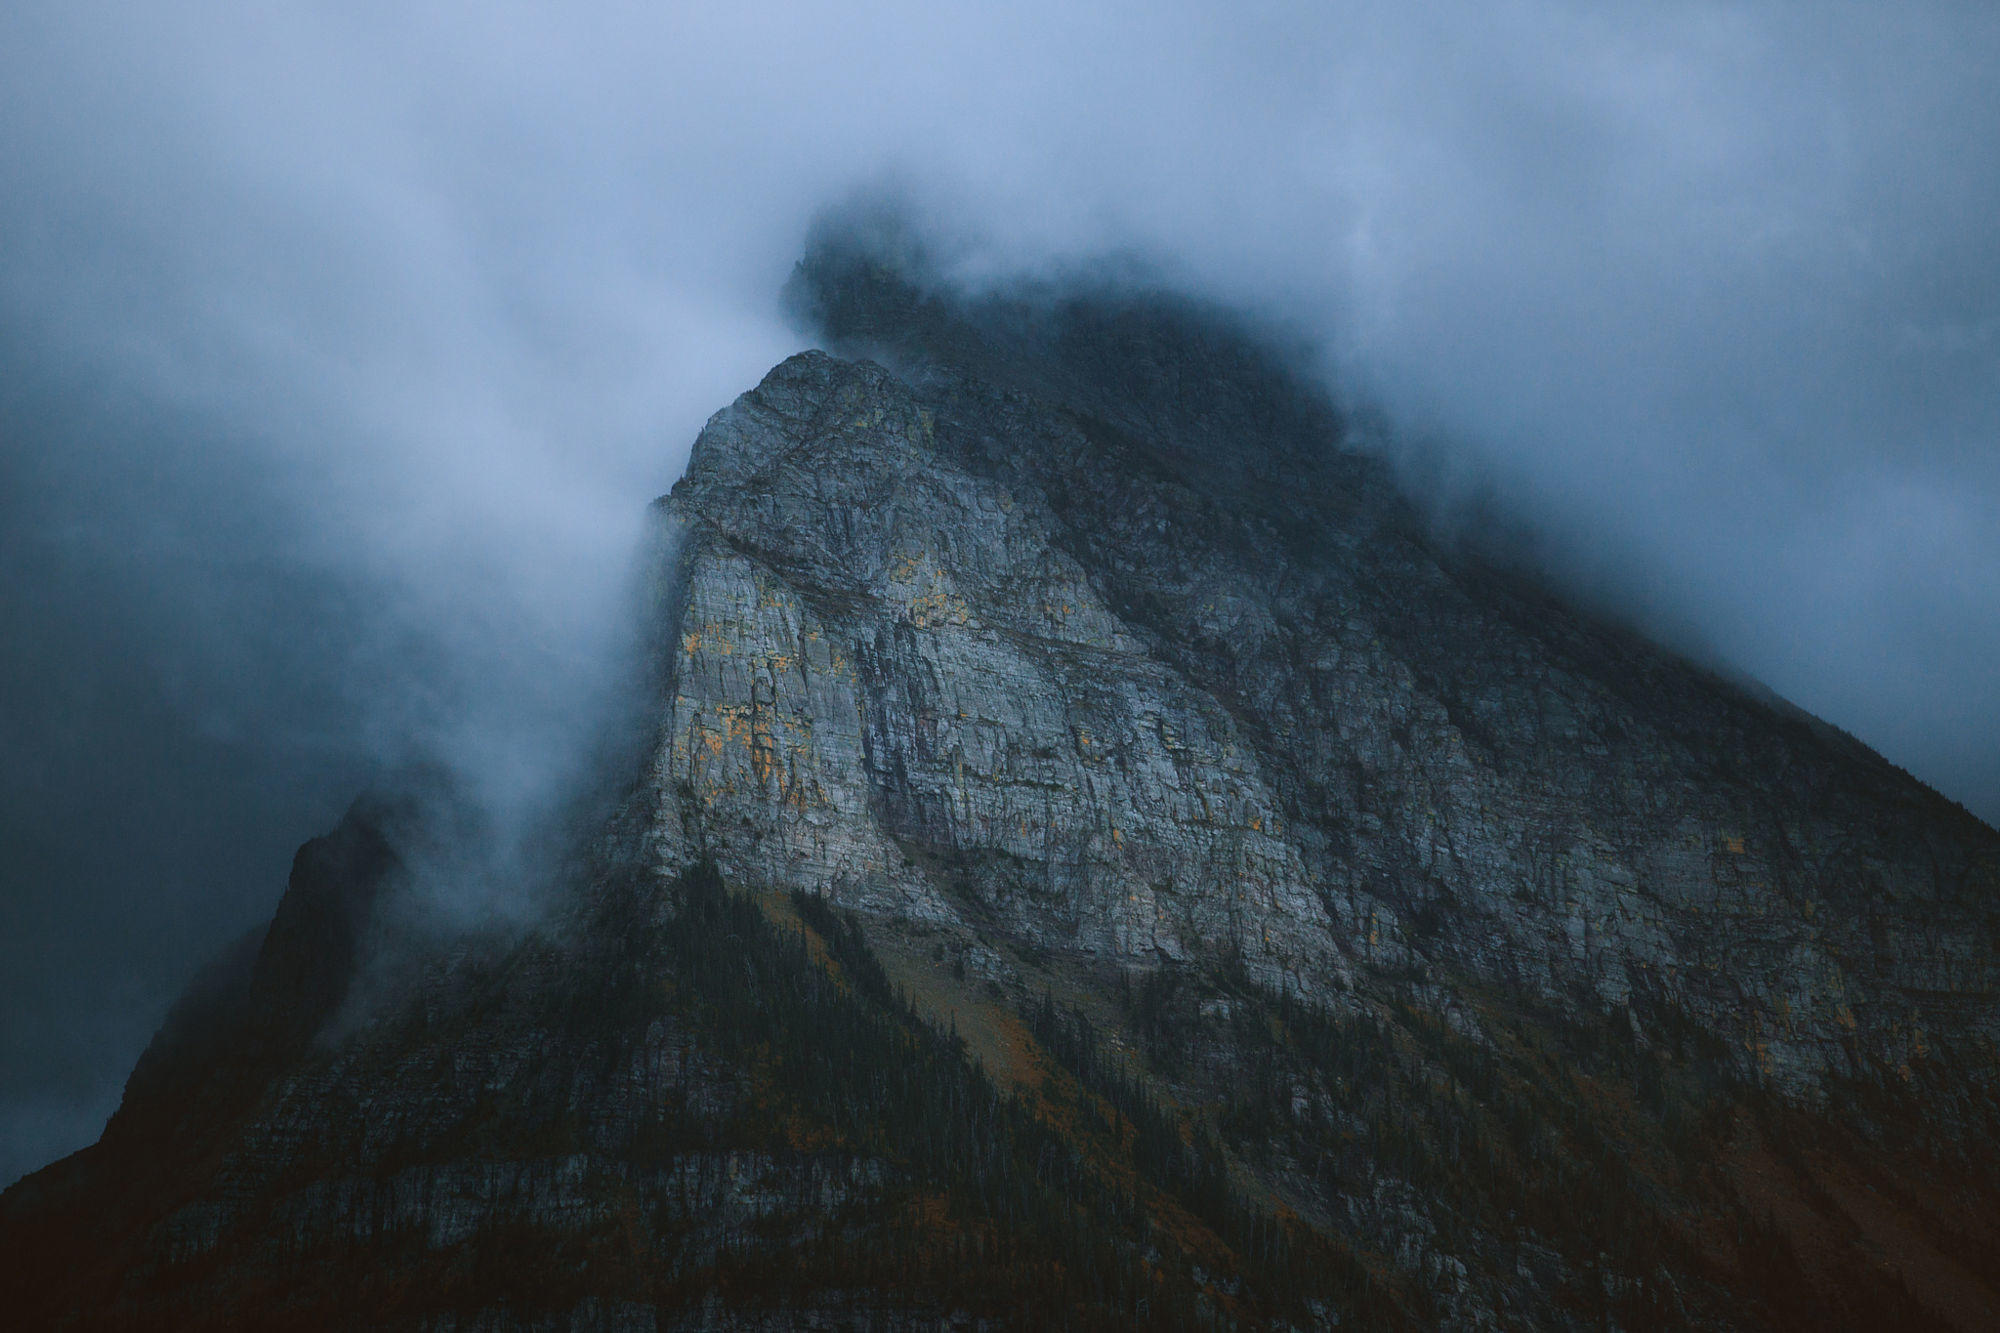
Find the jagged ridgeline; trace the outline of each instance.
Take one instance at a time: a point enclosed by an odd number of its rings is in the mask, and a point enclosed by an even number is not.
[[[0,1200],[0,1306],[35,1327],[835,1328],[1987,1328],[2000,1326],[2000,835],[1834,728],[1565,604],[1527,578],[1436,539],[1336,406],[1250,328],[1201,305],[1107,280],[970,296],[930,278],[909,245],[846,231],[814,245],[790,291],[827,350],[791,358],[708,423],[660,519],[653,739],[611,815],[587,822],[534,928],[388,949],[425,816],[407,803],[370,801],[301,852],[277,918],[194,985],[141,1062],[101,1143],[20,1182]]]

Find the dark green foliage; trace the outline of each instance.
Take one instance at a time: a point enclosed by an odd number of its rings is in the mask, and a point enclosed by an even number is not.
[[[1609,1298],[1596,1270],[1606,1264],[1624,1278],[1612,1285],[1625,1327],[1672,1327],[1681,1324],[1672,1295],[1650,1279],[1663,1267],[1701,1266],[1662,1209],[1659,1186],[1634,1167],[1630,1146],[1610,1136],[1584,1085],[1571,1081],[1564,1060],[1511,1060],[1452,1031],[1435,1014],[1408,1007],[1392,1014],[1339,1010],[1253,985],[1239,968],[1227,966],[1203,977],[1162,971],[1131,989],[1131,1013],[1148,1055],[1162,1068],[1219,1093],[1216,1119],[1224,1141],[1249,1163],[1309,1183],[1330,1203],[1346,1195],[1370,1198],[1377,1180],[1401,1181],[1429,1202],[1438,1247],[1446,1253],[1477,1254],[1477,1235],[1511,1236],[1562,1252],[1576,1281],[1571,1296],[1585,1308]],[[1202,1018],[1203,999],[1226,1017]]]
[[[650,985],[655,968],[671,977],[678,1003],[692,1017],[706,1056],[730,1067],[750,1069],[764,1093],[726,1119],[705,1119],[680,1107],[650,1140],[649,1151],[664,1154],[727,1142],[768,1149],[885,1159],[897,1169],[889,1194],[851,1211],[803,1252],[745,1243],[717,1263],[748,1288],[780,1295],[872,1278],[904,1301],[992,1308],[1025,1299],[1070,1318],[1106,1317],[1131,1309],[1151,1291],[1129,1239],[1134,1219],[1130,1202],[1101,1187],[1067,1146],[971,1065],[958,1038],[931,1030],[896,993],[852,921],[815,898],[797,896],[792,904],[822,942],[833,967],[819,966],[804,935],[776,928],[751,901],[727,891],[711,867],[699,867],[676,886],[676,909],[631,943],[643,962],[626,973],[635,988]],[[939,1195],[945,1202],[942,1217],[917,1205]]]
[[[1281,1307],[1295,1305],[1302,1295],[1337,1296],[1337,1304],[1387,1316],[1388,1306],[1365,1269],[1349,1253],[1312,1232],[1281,1221],[1267,1209],[1251,1205],[1232,1184],[1226,1154],[1214,1131],[1205,1124],[1184,1125],[1183,1119],[1163,1106],[1145,1080],[1104,1051],[1090,1020],[1079,1010],[1062,1008],[1047,994],[1027,1012],[1031,1031],[1052,1056],[1113,1112],[1113,1126],[1129,1125],[1131,1158],[1142,1179],[1167,1195],[1214,1231],[1238,1258],[1249,1292]]]
[[[584,1300],[688,1312],[718,1293],[732,1310],[871,1321],[974,1316],[1026,1327],[1241,1329],[1265,1328],[1308,1292],[1352,1316],[1370,1296],[1359,1276],[1285,1267],[1289,1241],[1272,1222],[1231,1203],[1212,1148],[1182,1153],[1169,1117],[1130,1087],[1114,1088],[1145,1129],[1137,1144],[1106,1122],[1078,1130],[1033,1101],[1001,1090],[968,1058],[962,1041],[925,1023],[890,983],[853,920],[809,896],[790,903],[806,930],[778,924],[704,865],[668,885],[636,870],[608,877],[572,948],[541,939],[463,967],[442,1007],[415,1006],[354,1052],[339,1079],[314,1082],[316,1062],[284,1096],[309,1109],[315,1127],[202,1256],[163,1263],[139,1250],[100,1261],[126,1285],[85,1300],[44,1275],[0,1265],[9,1290],[54,1308],[106,1309],[96,1327],[404,1326],[487,1317],[564,1320]],[[421,1224],[371,1222],[364,1242],[339,1229],[289,1235],[284,1200],[331,1184],[366,1202],[439,1172],[582,1172],[573,1207],[538,1215],[531,1189],[498,1193],[469,1236],[438,1243]],[[371,1110],[342,1090],[356,1079],[422,1100],[427,1114],[386,1135]],[[621,1089],[664,1045],[678,1061],[678,1087],[636,1099]],[[737,1162],[755,1162],[758,1210],[728,1207]],[[1227,1240],[1161,1223],[1160,1199],[1175,1199]],[[186,1163],[180,1199],[213,1197],[212,1163]],[[281,1291],[255,1275],[286,1275]]]
[[[1015,1096],[1004,1094],[968,1059],[961,1039],[925,1024],[887,978],[854,921],[814,896],[795,895],[791,904],[825,949],[822,967],[805,935],[775,927],[751,901],[726,890],[712,869],[703,866],[676,886],[676,907],[648,930],[624,933],[631,965],[599,970],[624,982],[592,996],[582,1020],[590,1026],[645,1004],[664,973],[710,1058],[754,1070],[766,1095],[720,1122],[671,1107],[643,1146],[647,1157],[728,1144],[881,1158],[896,1169],[883,1196],[850,1209],[806,1245],[735,1244],[682,1293],[723,1280],[774,1299],[868,1281],[915,1305],[1035,1316],[1075,1326],[1127,1324],[1143,1307],[1149,1327],[1263,1325],[1266,1312],[1295,1303],[1302,1288],[1340,1304],[1368,1293],[1358,1268],[1332,1290],[1320,1268],[1289,1272],[1290,1250],[1282,1229],[1232,1200],[1217,1148],[1186,1148],[1171,1121],[1136,1084],[1109,1077],[1089,1035],[1043,1011],[1035,1028],[1064,1063],[1090,1071],[1089,1085],[1112,1090],[1118,1111],[1140,1129],[1131,1150],[1140,1184],[1087,1159],[1084,1148]],[[1261,1278],[1249,1291],[1232,1274],[1211,1272],[1229,1301],[1203,1296],[1193,1262],[1153,1222],[1145,1195],[1161,1189],[1215,1229]],[[811,1147],[790,1148],[801,1131],[818,1137]]]
[[[99,1326],[322,1326],[330,1317],[383,1327],[489,1316],[561,1320],[587,1299],[687,1313],[718,1294],[730,1309],[791,1321],[995,1319],[1026,1327],[1264,1328],[1338,1311],[1349,1328],[1449,1324],[1455,1316],[1444,1259],[1581,1327],[1680,1328],[1721,1310],[1769,1326],[1923,1326],[1923,1311],[1895,1281],[1860,1273],[1834,1290],[1793,1251],[1793,1236],[1687,1164],[1717,1161],[1722,1127],[1749,1108],[1795,1180],[1811,1176],[1791,1111],[1730,1079],[1727,1052],[1661,1014],[1579,1021],[1517,1001],[1480,1012],[1481,1038],[1416,1003],[1332,1006],[1256,985],[1237,964],[1122,980],[1122,1037],[1047,994],[1023,1015],[1051,1076],[1020,1095],[996,1087],[954,1033],[929,1026],[884,973],[856,920],[811,895],[760,906],[703,865],[668,885],[637,869],[594,875],[599,892],[567,943],[545,935],[458,961],[447,984],[343,1053],[320,1051],[275,1082],[263,1124],[309,1115],[314,1133],[268,1169],[213,1251],[162,1264],[145,1231],[78,1214],[69,1238],[0,1265],[8,1290],[68,1301],[44,1275],[86,1235],[125,1248],[89,1261],[123,1281]],[[439,1244],[414,1222],[290,1239],[287,1201],[329,1185],[356,1190],[358,1204],[470,1163],[508,1172],[581,1171],[569,1205],[549,1216],[497,1194],[471,1236]],[[213,1158],[161,1166],[154,1216],[216,1195]],[[1374,1209],[1382,1192],[1421,1200],[1426,1230],[1417,1263],[1383,1256],[1403,1224]],[[393,1088],[426,1111],[386,1134],[354,1088]],[[729,1203],[742,1162],[754,1164],[755,1211]],[[1887,1137],[1908,1127],[1886,1100],[1863,1117]],[[636,1070],[665,1068],[642,1097],[630,1093]]]
[[[1813,1171],[1796,1146],[1806,1119],[1736,1078],[1726,1049],[1664,1008],[1646,1011],[1645,1033],[1625,1014],[1564,1016],[1518,999],[1480,1015],[1487,1038],[1476,1040],[1428,1009],[1409,1004],[1345,1010],[1256,986],[1239,965],[1205,971],[1165,969],[1122,987],[1127,1020],[1153,1068],[1205,1102],[1228,1152],[1275,1179],[1311,1182],[1337,1232],[1342,1198],[1368,1198],[1380,1181],[1397,1182],[1425,1201],[1437,1249],[1477,1263],[1483,1254],[1500,1281],[1518,1288],[1517,1259],[1524,1245],[1560,1258],[1543,1276],[1550,1298],[1580,1320],[1631,1329],[1688,1327],[1703,1304],[1784,1327],[1929,1327],[1929,1317],[1895,1279],[1856,1269],[1833,1284],[1801,1267],[1786,1231],[1742,1203],[1723,1175],[1703,1174],[1698,1164],[1717,1160],[1732,1116],[1750,1108],[1795,1182],[1810,1182]],[[1884,1123],[1900,1123],[1908,1108],[1884,1099],[1878,1107]],[[1444,1317],[1416,1291],[1409,1296],[1420,1317]],[[1853,1144],[1828,1143],[1833,1154],[1859,1157]],[[1820,1200],[1823,1215],[1840,1216],[1830,1201]]]

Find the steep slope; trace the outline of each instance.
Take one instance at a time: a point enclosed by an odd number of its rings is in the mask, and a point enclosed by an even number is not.
[[[1632,634],[1585,617],[1469,558],[1436,550],[1377,462],[1337,451],[1338,419],[1302,388],[1246,375],[1239,343],[1196,311],[1137,300],[1071,301],[994,313],[954,314],[861,256],[823,248],[801,275],[834,339],[879,343],[883,327],[906,331],[886,348],[933,377],[923,394],[951,462],[1000,486],[1082,570],[1120,632],[1236,718],[1321,898],[1348,924],[1341,948],[1399,964],[1425,934],[1423,955],[1545,994],[1687,1011],[1795,1092],[1824,1075],[1900,1066],[1930,1032],[1974,1041],[1987,1069],[1996,1036],[1995,950],[2000,936],[2000,839],[1969,815],[1823,723],[1715,678]],[[1067,410],[1036,412],[959,368],[1018,383]],[[1009,331],[990,352],[969,330],[993,324]],[[734,510],[730,521],[756,542],[756,514]]]
[[[1123,1116],[1054,1068],[1034,1105],[1004,1094],[967,1059],[961,1042],[922,1023],[898,996],[852,925],[816,898],[730,894],[707,865],[662,883],[620,856],[593,864],[569,914],[525,940],[465,940],[353,1035],[274,1053],[263,1039],[297,1014],[252,981],[199,986],[149,1053],[102,1142],[7,1192],[0,1296],[19,1327],[395,1327],[932,1327],[955,1311],[1083,1327],[1120,1325],[1137,1309],[1162,1326],[1197,1325],[1213,1303],[1191,1274],[1235,1238],[1271,1293],[1240,1292],[1228,1305],[1261,1323],[1290,1295],[1286,1271],[1313,1259],[1316,1280],[1364,1307],[1379,1300],[1361,1268],[1308,1237],[1298,1251],[1231,1202],[1155,1107],[1134,1101]],[[326,975],[329,954],[291,956],[288,923],[315,901],[397,891],[394,872],[375,860],[338,860],[381,836],[370,811],[356,810],[333,835],[309,845],[258,960],[258,979],[289,960]],[[1147,1216],[1168,1220],[1173,1233],[1148,1234]]]
[[[102,1143],[19,1184],[0,1203],[0,1299],[49,1323],[485,1327],[1022,1326],[1985,1327],[2000,1318],[1994,1081],[2000,1058],[2000,836],[1845,736],[1430,538],[1382,464],[1349,449],[1342,415],[1228,318],[1174,299],[1109,291],[968,299],[929,289],[879,252],[828,242],[807,256],[793,290],[835,351],[795,356],[708,424],[661,515],[656,739],[610,823],[582,831],[547,921],[523,934],[456,939],[414,974],[368,972],[422,820],[368,806],[304,852],[270,933],[190,994],[146,1057]]]
[[[1137,963],[1239,953],[1260,983],[1318,994],[1358,963],[1395,968],[1447,963],[1554,1000],[1686,1013],[1795,1092],[1825,1076],[1901,1067],[1934,1032],[1992,1047],[1995,842],[1989,830],[1828,728],[1757,700],[1635,638],[1441,563],[1397,510],[1357,534],[1287,512],[1216,502],[1102,426],[949,380],[923,398],[879,369],[806,353],[709,425],[668,510],[687,525],[685,608],[659,783],[665,846],[709,848],[730,871],[812,888],[855,906],[929,922],[963,922],[944,885],[913,853],[967,862],[955,888],[1021,938]]]

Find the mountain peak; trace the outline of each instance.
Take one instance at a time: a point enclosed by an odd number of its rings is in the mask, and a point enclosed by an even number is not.
[[[1099,420],[1170,452],[1209,481],[1245,469],[1254,477],[1276,477],[1286,466],[1326,466],[1326,456],[1346,451],[1351,426],[1312,372],[1312,352],[1274,327],[1259,326],[1232,309],[1196,298],[1134,272],[1103,268],[1044,278],[1025,276],[963,289],[946,280],[932,256],[901,227],[879,222],[865,227],[828,225],[817,233],[786,288],[787,305],[829,348],[916,374],[940,368]]]
[[[1079,1326],[1878,1327],[2000,1318],[1992,1154],[2000,1021],[2000,837],[1871,754],[1804,717],[1429,540],[1382,464],[1349,450],[1346,418],[1294,359],[1202,303],[1114,284],[953,293],[906,252],[824,241],[803,260],[791,289],[830,349],[791,357],[708,423],[669,499],[654,742],[619,811],[557,886],[558,922],[494,950],[445,957],[395,1006],[260,1068],[260,1082],[134,1109],[153,1135],[122,1133],[11,1190],[0,1210],[4,1295],[29,1312],[188,1324],[254,1300],[265,1272],[305,1273],[287,1308],[302,1322],[549,1327],[1006,1323]],[[290,938],[318,891],[301,880],[268,938]],[[239,1057],[225,1024],[195,1058],[216,1069]]]
[[[908,390],[879,365],[840,359],[818,349],[795,354],[768,372],[759,385],[713,416],[695,440],[684,480],[676,486],[676,495],[696,487],[741,486],[772,469],[800,461],[800,452],[824,447],[844,433],[869,426],[882,426],[884,413],[894,411],[889,430],[906,443],[922,441],[923,428]]]

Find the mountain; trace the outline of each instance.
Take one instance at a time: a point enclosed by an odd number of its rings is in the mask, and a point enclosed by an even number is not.
[[[457,822],[428,799],[370,798],[301,852],[273,923],[198,979],[141,1061],[102,1140],[0,1195],[0,1305],[35,1326],[558,1328],[1980,1328],[2000,1326],[2000,835],[1835,728],[1580,609],[1508,566],[1436,538],[1349,418],[1252,327],[1197,302],[1110,282],[965,296],[889,247],[828,236],[800,263],[790,294],[829,350],[795,355],[708,423],[659,517],[648,743],[607,810],[584,817],[536,924],[407,940],[414,869]]]

